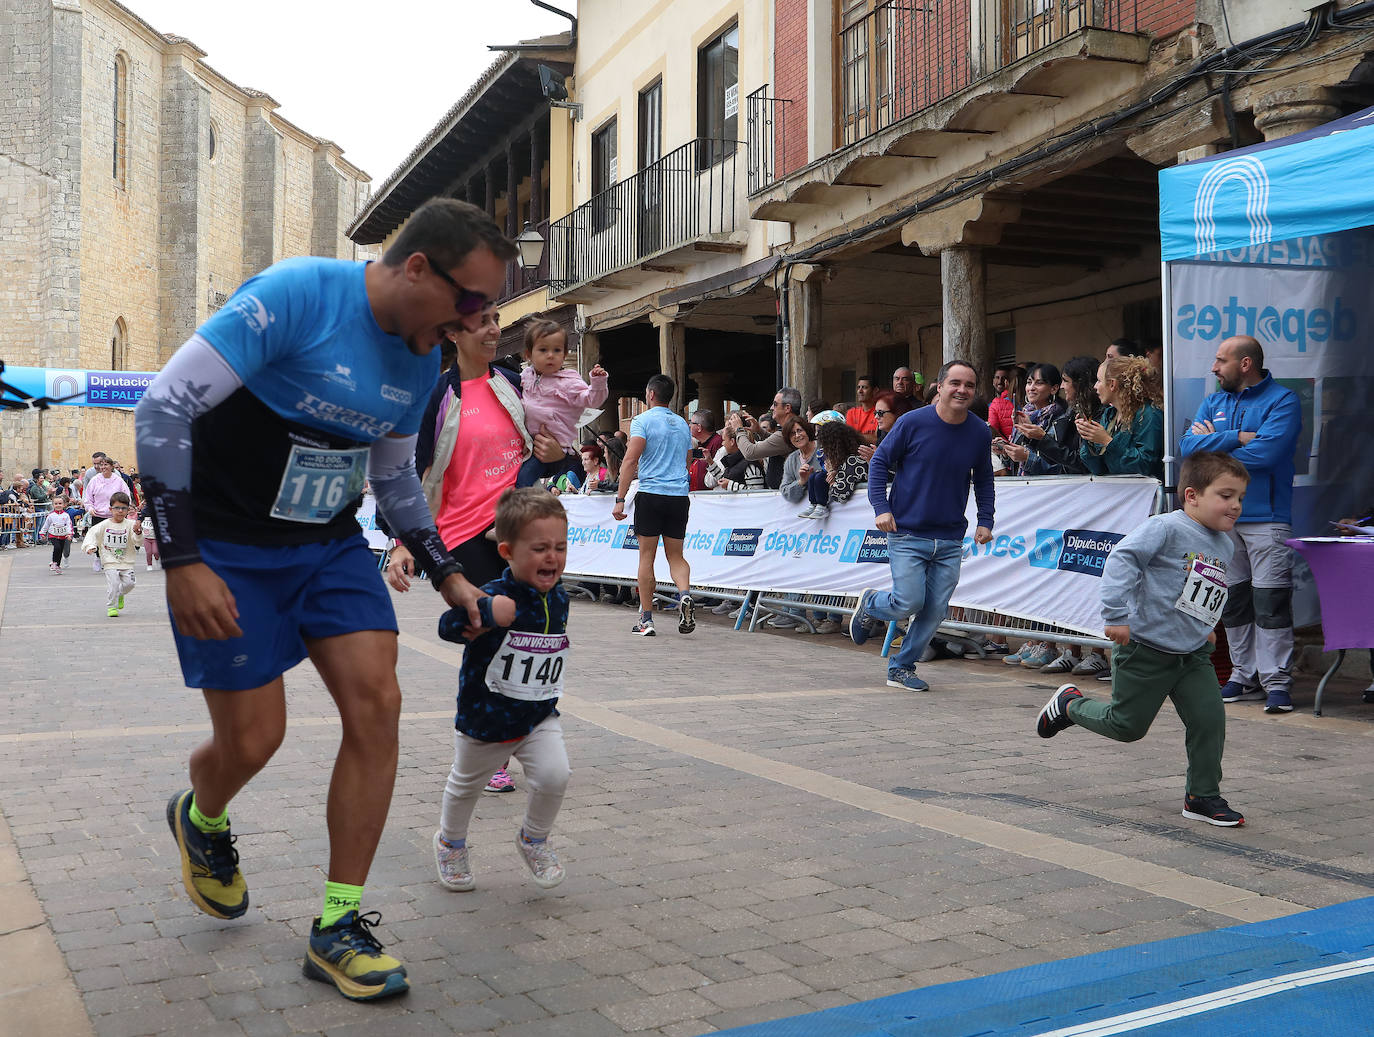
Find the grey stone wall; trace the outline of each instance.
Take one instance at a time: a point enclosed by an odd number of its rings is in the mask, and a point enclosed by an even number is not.
[[[346,254],[340,252],[342,186],[342,176],[330,161],[326,149],[317,149],[313,157],[313,175],[311,253],[318,256],[341,257]]]
[[[0,72],[0,153],[11,161],[41,169],[47,166],[51,107],[52,0],[7,0],[0,8]]]
[[[160,365],[209,313],[211,290],[231,292],[240,281],[288,254],[352,255],[343,230],[356,211],[360,183],[336,164],[337,147],[276,120],[273,100],[226,82],[185,45],[147,33],[122,6],[103,0],[0,0],[0,270],[0,360],[23,366],[102,368],[109,363],[111,329],[118,318],[128,328],[126,366],[138,370]],[[35,410],[0,414],[0,468],[61,464],[100,449],[132,459],[132,417],[127,411],[57,407],[40,416]],[[127,178],[119,183],[112,178],[114,55],[128,59]],[[212,107],[221,128],[218,162],[210,161],[208,134]]]
[[[164,70],[161,109],[159,252],[160,306],[159,342],[162,346],[162,362],[195,331],[206,306],[202,297],[208,281],[205,268],[208,254],[208,162],[203,160],[208,141],[209,91],[180,63],[170,63]]]
[[[0,285],[0,359],[15,365],[66,366],[74,363],[79,350],[81,117],[81,12],[49,0],[6,0],[0,8],[0,264],[7,273]],[[26,471],[46,460],[57,448],[36,411],[0,413],[0,466]],[[67,422],[56,420],[45,423],[65,432]]]
[[[277,220],[279,139],[260,108],[249,107],[244,131],[243,244],[243,267],[242,276],[245,280],[269,266],[276,258],[274,239]]]
[[[43,366],[77,366],[80,350],[81,261],[83,244],[82,177],[84,160],[82,102],[83,93],[82,60],[84,41],[82,13],[79,9],[53,5],[50,147],[55,188],[50,209],[50,252],[47,258],[47,330]]]

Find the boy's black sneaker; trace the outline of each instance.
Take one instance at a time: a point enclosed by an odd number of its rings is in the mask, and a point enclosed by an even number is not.
[[[184,885],[194,904],[206,913],[219,918],[229,919],[242,916],[250,905],[246,883],[238,867],[238,854],[233,845],[234,839],[227,828],[221,833],[203,833],[193,824],[189,815],[194,790],[188,789],[171,796],[166,809],[167,822],[178,845]]]
[[[1036,728],[1038,735],[1043,738],[1051,738],[1074,723],[1067,714],[1067,706],[1072,700],[1084,697],[1074,684],[1063,684],[1058,689],[1039,713]]]
[[[678,627],[679,632],[683,634],[691,634],[695,629],[696,625],[694,617],[695,603],[691,595],[682,594],[678,603],[679,620]]]
[[[1244,825],[1245,821],[1243,815],[1229,807],[1227,801],[1220,797],[1197,797],[1186,794],[1182,816],[1191,819],[1222,827],[1235,827]]]

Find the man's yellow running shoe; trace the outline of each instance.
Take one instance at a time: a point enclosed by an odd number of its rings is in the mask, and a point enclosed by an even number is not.
[[[221,833],[205,833],[196,828],[188,816],[194,790],[189,789],[171,796],[166,809],[167,822],[179,846],[183,883],[194,904],[206,913],[219,918],[230,919],[243,915],[249,907],[249,898],[245,880],[238,868],[238,854],[233,845],[234,839],[227,828]]]
[[[314,921],[303,966],[303,974],[310,979],[333,984],[344,997],[357,1001],[367,1001],[404,993],[409,990],[405,967],[399,960],[383,952],[381,944],[369,931],[382,920],[378,911],[361,915],[356,911],[348,911],[335,925],[321,929],[318,916]]]

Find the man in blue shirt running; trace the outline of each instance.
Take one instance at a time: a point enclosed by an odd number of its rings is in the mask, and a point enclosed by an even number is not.
[[[929,691],[929,685],[915,674],[915,666],[943,619],[958,580],[967,522],[965,512],[971,483],[976,497],[978,522],[974,540],[979,546],[992,540],[994,485],[991,461],[991,434],[987,423],[968,411],[977,393],[976,372],[967,361],[951,360],[939,370],[936,404],[903,414],[877,448],[869,464],[869,498],[876,514],[875,527],[886,532],[893,591],[863,590],[849,624],[850,636],[857,645],[867,640],[866,620],[897,621],[912,617],[900,649],[888,661],[886,685],[913,691]]]
[[[622,463],[613,514],[617,521],[625,520],[627,489],[638,477],[639,485],[635,495],[634,531],[638,541],[638,583],[641,613],[631,632],[644,636],[655,636],[652,611],[656,582],[654,566],[660,536],[672,579],[678,591],[679,632],[689,635],[695,629],[694,602],[690,594],[690,567],[683,554],[689,508],[689,465],[693,442],[687,422],[668,408],[677,388],[668,376],[656,373],[647,383],[645,397],[648,408],[632,420],[626,455]]]
[[[248,909],[248,893],[229,830],[228,803],[271,758],[286,735],[285,671],[309,656],[339,709],[343,732],[325,805],[330,849],[323,910],[311,929],[304,964],[307,977],[331,983],[350,1000],[370,1000],[407,991],[406,969],[370,932],[380,916],[360,912],[363,887],[389,810],[398,757],[397,624],[388,593],[354,516],[366,478],[386,520],[420,562],[449,606],[467,608],[473,627],[480,626],[475,588],[439,540],[414,469],[415,436],[430,391],[440,375],[436,347],[453,327],[474,330],[501,289],[514,247],[480,208],[443,198],[417,209],[379,263],[303,258],[282,261],[250,279],[173,356],[136,408],[136,431],[143,486],[152,506],[178,654],[187,686],[203,689],[213,734],[190,755],[191,787],[172,795],[166,817],[179,847],[183,885],[198,908],[218,918],[237,918]]]

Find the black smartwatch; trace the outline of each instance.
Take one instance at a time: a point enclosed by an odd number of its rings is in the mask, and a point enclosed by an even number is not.
[[[431,575],[431,583],[437,591],[448,577],[455,574],[464,574],[464,567],[454,559],[441,566]]]

